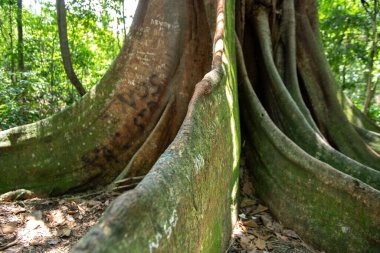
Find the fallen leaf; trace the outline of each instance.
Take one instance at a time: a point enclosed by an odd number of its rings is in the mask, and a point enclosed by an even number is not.
[[[243,221],[243,225],[246,226],[253,228],[257,228],[258,226],[258,225],[255,221],[251,220],[247,220],[249,221]]]
[[[257,210],[254,210],[253,214],[258,214],[268,210],[268,208],[260,204],[259,204],[257,208],[255,209]]]
[[[254,195],[254,189],[251,183],[252,182],[246,181],[245,182],[243,186],[243,193],[250,196],[253,195]]]
[[[55,210],[48,213],[46,215],[47,219],[55,225],[62,225],[66,220],[64,216],[64,215],[61,210]]]
[[[97,206],[101,205],[101,202],[99,201],[93,200],[89,200],[91,201],[88,201],[87,205],[91,207],[93,206]]]
[[[7,224],[6,224],[0,227],[0,231],[5,234],[10,234],[16,231],[17,225],[16,223],[9,223]]]
[[[267,214],[262,214],[264,215],[260,215],[260,220],[261,218],[262,222],[264,225],[265,226],[269,228],[273,227],[272,226],[272,218]]]
[[[242,232],[243,230],[243,233],[247,233],[248,232],[246,227],[245,226],[240,226]]]
[[[285,228],[282,232],[285,236],[297,239],[298,238],[300,237],[292,230],[286,229]]]
[[[40,238],[38,238],[31,240],[29,243],[29,245],[34,246],[38,246],[43,244],[43,243]]]
[[[265,241],[266,241],[274,235],[268,234],[267,235],[261,236],[259,238]]]
[[[273,221],[272,226],[272,227],[274,231],[279,233],[283,230],[283,226],[279,223],[275,221]]]
[[[247,235],[247,239],[248,238],[251,240],[255,239],[256,237],[252,235]]]
[[[256,240],[255,244],[257,248],[261,250],[265,249],[266,245],[266,242],[263,240],[259,238],[259,239]]]
[[[255,230],[254,230],[250,232],[252,233],[250,234],[252,234],[256,237],[259,238],[263,236]]]
[[[275,232],[277,238],[282,239],[280,240],[288,241],[288,237],[284,236],[279,233]]]
[[[71,234],[71,229],[67,228],[65,228],[61,230],[61,236],[64,237],[69,237]]]
[[[240,245],[245,249],[254,249],[254,245],[248,237],[242,237],[240,240]]]
[[[240,206],[243,208],[249,206],[255,205],[256,203],[257,202],[253,200],[248,198],[244,198],[241,203]]]

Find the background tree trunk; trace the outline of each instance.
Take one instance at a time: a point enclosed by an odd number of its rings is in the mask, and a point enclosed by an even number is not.
[[[25,71],[24,60],[24,51],[23,34],[23,30],[22,17],[23,7],[22,0],[17,0],[17,22],[18,40],[17,44],[18,58],[18,70],[19,72],[23,72]]]
[[[376,85],[373,84],[373,73],[375,56],[377,51],[378,35],[377,27],[378,5],[378,1],[374,0],[374,5],[371,17],[372,35],[371,42],[371,46],[369,58],[367,78],[365,97],[363,109],[363,112],[367,117],[369,113],[369,108],[370,106],[376,90]]]
[[[17,81],[16,72],[15,74],[16,69],[15,64],[14,45],[13,34],[13,18],[14,2],[13,0],[9,0],[8,2],[9,6],[9,38],[10,44],[9,42],[10,61],[10,71],[11,73],[10,78],[12,83],[15,84]]]
[[[57,15],[57,19],[59,36],[61,53],[62,58],[65,71],[69,79],[74,86],[82,97],[86,92],[83,86],[76,75],[72,65],[70,52],[68,40],[66,15],[65,0],[56,0]]]

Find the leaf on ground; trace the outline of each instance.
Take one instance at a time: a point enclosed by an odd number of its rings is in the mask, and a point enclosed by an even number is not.
[[[266,234],[268,235],[260,236],[259,238],[265,241],[266,241],[274,235],[270,234]]]
[[[46,216],[48,220],[53,224],[51,225],[60,225],[64,224],[66,220],[64,216],[64,215],[61,210],[54,210],[52,211],[47,213]]]
[[[256,237],[252,235],[248,234],[247,237],[248,238],[251,240],[255,239]]]
[[[286,229],[285,229],[282,231],[283,235],[284,235],[288,237],[294,238],[296,239],[300,237],[292,230]]]
[[[273,230],[278,233],[280,233],[283,229],[283,227],[279,222],[273,221],[272,226]]]
[[[278,238],[284,241],[288,241],[288,237],[285,236],[279,233],[275,232],[277,238]]]
[[[251,228],[257,228],[258,226],[258,225],[255,221],[251,220],[247,220],[249,221],[243,221],[243,225]]]
[[[243,187],[243,193],[250,196],[253,195],[254,195],[254,189],[251,182],[247,181],[245,181]]]
[[[251,243],[251,240],[247,237],[243,237],[240,239],[240,243],[241,247],[243,247],[245,249],[254,249],[255,247],[253,243]]]
[[[71,229],[67,228],[65,228],[61,230],[61,236],[64,237],[69,237],[71,234]]]
[[[11,222],[5,225],[1,226],[0,227],[0,232],[6,234],[10,234],[16,231],[17,225],[18,224],[14,223]]]
[[[259,238],[259,239],[256,240],[255,244],[258,249],[262,250],[266,248],[266,242],[263,240]]]
[[[258,214],[268,210],[268,208],[260,204],[259,204],[255,211],[254,210],[253,214]]]
[[[260,219],[261,219],[264,225],[265,226],[269,228],[273,227],[272,226],[272,221],[273,221],[270,215],[266,213],[262,215],[260,215]]]
[[[255,203],[257,202],[252,199],[248,198],[244,198],[241,203],[240,206],[243,208],[249,206],[251,206],[257,204]]]
[[[253,212],[255,208],[253,207],[255,206],[247,206],[249,207],[244,207],[244,210],[247,215],[253,216]]]

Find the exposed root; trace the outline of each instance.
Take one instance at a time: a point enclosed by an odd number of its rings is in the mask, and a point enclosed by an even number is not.
[[[310,155],[319,159],[344,172],[357,178],[380,190],[380,173],[369,167],[359,163],[343,154],[331,147],[323,137],[320,132],[315,130],[296,104],[283,82],[277,70],[273,60],[269,29],[268,17],[267,12],[263,9],[258,9],[256,15],[255,25],[261,48],[262,58],[264,62],[264,70],[260,71],[267,74],[260,80],[269,80],[269,85],[272,91],[267,98],[270,102],[270,112],[274,112],[271,116],[276,122],[279,128],[291,139],[299,146],[303,148]]]
[[[294,229],[315,246],[327,249],[332,252],[339,252],[343,249],[350,251],[375,251],[380,246],[372,243],[380,238],[380,219],[378,211],[380,207],[380,192],[357,180],[310,156],[281,132],[272,121],[257,97],[248,78],[241,50],[238,46],[238,58],[239,74],[242,84],[245,106],[243,113],[248,133],[247,154],[248,163],[252,170],[256,187],[260,197],[266,202],[276,216],[283,221],[285,225]],[[345,233],[346,226],[350,228],[350,233]],[[326,222],[326,213],[328,213],[328,221]]]
[[[8,192],[0,195],[0,202],[10,202],[20,200],[30,199],[35,197],[37,196],[34,192],[27,190],[23,189],[19,189],[17,190]]]
[[[297,15],[297,24],[298,30],[297,35],[298,41],[303,42],[298,44],[298,50],[299,56],[298,67],[313,108],[315,117],[323,133],[327,138],[339,151],[352,158],[376,170],[380,170],[380,155],[378,154],[365,143],[349,122],[343,112],[337,98],[338,91],[336,91],[332,73],[328,68],[327,60],[324,55],[320,51],[320,47],[314,35],[307,18],[303,15]]]

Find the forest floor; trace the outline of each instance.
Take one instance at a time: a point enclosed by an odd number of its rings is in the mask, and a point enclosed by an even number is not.
[[[7,253],[45,252],[50,253],[59,253],[68,252],[75,243],[95,224],[109,204],[119,193],[89,193],[63,196],[58,198],[41,199],[37,198],[10,202],[0,202],[0,252]],[[320,252],[305,244],[302,240],[294,231],[284,228],[281,223],[275,220],[266,206],[257,198],[243,159],[242,162],[240,184],[241,184],[239,218],[238,222],[233,230],[231,243],[226,253],[264,253],[269,252],[273,253],[298,252],[313,253]]]
[[[115,198],[114,194],[98,193],[88,193],[54,198],[43,199],[35,198],[21,201],[7,202],[0,202],[0,252],[9,253],[25,253],[30,252],[37,253],[41,252],[54,253],[59,253],[68,252],[70,249],[97,221],[111,201]]]
[[[231,242],[229,247],[226,253],[294,253],[324,253],[314,249],[303,241],[293,230],[286,228],[278,221],[274,217],[265,205],[255,194],[255,190],[252,184],[252,179],[246,167],[244,156],[241,160],[240,169],[240,193],[239,214],[238,221],[233,230]]]

